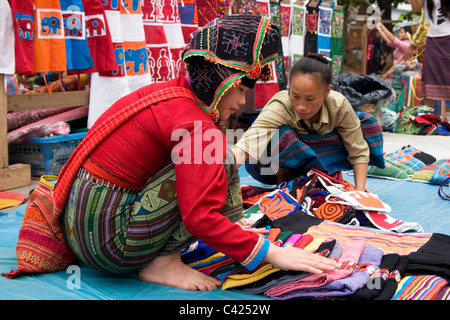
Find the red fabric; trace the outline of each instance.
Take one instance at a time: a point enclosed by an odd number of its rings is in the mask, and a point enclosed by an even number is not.
[[[19,268],[8,273],[1,273],[6,277],[13,278],[26,273],[44,273],[62,270],[68,267],[76,257],[65,243],[61,230],[59,219],[64,209],[71,187],[79,169],[93,150],[117,128],[134,116],[149,106],[154,105],[161,101],[188,96],[193,101],[194,97],[191,91],[184,88],[168,87],[149,94],[124,106],[119,112],[106,119],[93,130],[89,131],[68,160],[58,176],[43,176],[30,197],[30,201],[26,208],[16,248],[17,260]],[[56,187],[45,178],[52,180],[57,179]]]
[[[73,182],[80,168],[95,148],[115,130],[126,122],[137,113],[145,109],[149,106],[156,104],[160,101],[183,97],[188,97],[195,99],[193,93],[185,88],[175,87],[167,87],[147,95],[136,101],[128,101],[129,104],[124,106],[119,112],[112,115],[105,120],[101,125],[97,125],[95,129],[89,130],[84,139],[79,144],[59,173],[58,180],[56,185],[54,194],[55,204],[55,214],[60,216],[64,209]]]
[[[88,73],[116,70],[117,64],[109,28],[103,5],[101,0],[83,0],[82,3],[85,11],[86,31],[86,35],[88,42],[90,54],[94,62],[94,67],[82,71]]]
[[[188,141],[185,137],[173,142],[170,136],[178,129],[185,130],[193,144],[189,159],[192,164],[175,164],[177,196],[180,213],[187,231],[210,246],[237,261],[242,262],[250,255],[258,240],[258,235],[243,231],[241,227],[232,223],[220,213],[225,203],[227,191],[227,181],[225,169],[222,161],[206,165],[202,156],[201,163],[196,162],[197,148],[204,154],[213,147],[220,148],[224,158],[226,151],[226,138],[207,115],[194,101],[182,98],[156,104],[138,114],[111,134],[90,156],[90,160],[126,183],[143,186],[147,180],[171,160],[172,149],[182,147],[183,151],[190,150],[180,143]],[[127,105],[152,91],[171,86],[181,86],[189,89],[189,83],[183,78],[178,78],[165,83],[157,83],[144,87],[121,99],[104,113],[94,125],[91,131],[104,119]],[[207,129],[217,133],[221,141],[211,142],[201,138]]]
[[[15,38],[15,50],[16,72],[25,75],[31,75],[34,71],[34,42],[33,11],[33,0],[9,0],[12,13]]]
[[[53,188],[51,184],[46,182],[45,178],[50,176],[43,176],[39,183],[30,196],[26,209],[19,234],[19,238],[16,247],[16,252],[18,268],[2,275],[8,278],[15,278],[20,275],[27,273],[35,273],[54,272],[63,270],[74,261],[76,257],[66,244],[62,234],[59,219],[53,213]]]
[[[145,38],[147,46],[149,65],[149,72],[155,82],[164,82],[175,78],[170,50],[163,25],[163,17],[161,14],[161,5],[154,1],[144,0],[144,5],[142,9],[143,17]]]
[[[197,0],[198,19],[198,23],[199,27],[206,25],[208,23],[221,15],[220,14],[219,4],[217,0]]]

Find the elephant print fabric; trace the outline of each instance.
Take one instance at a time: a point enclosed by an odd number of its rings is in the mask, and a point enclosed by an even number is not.
[[[86,36],[86,27],[84,7],[81,0],[60,0],[60,3],[62,12],[66,50],[67,70],[80,70],[92,68],[94,64],[93,60],[91,57],[88,42]]]
[[[87,30],[88,37],[99,39],[109,32],[111,39],[111,51],[115,66],[106,70],[99,70],[91,75],[91,86],[90,105],[88,119],[88,127],[91,127],[98,117],[116,101],[127,94],[153,82],[149,71],[148,52],[146,47],[141,0],[103,0],[91,1],[85,0],[87,17]],[[87,6],[96,5],[95,11]]]
[[[64,35],[64,24],[60,4],[58,0],[32,0],[35,8],[33,17],[34,21],[34,73],[37,73],[53,71],[64,71],[67,69],[66,56],[66,51]]]
[[[16,73],[20,73],[27,76],[33,74],[34,70],[34,29],[33,6],[33,0],[9,0],[13,21],[15,40],[15,55]]]
[[[112,42],[111,34],[103,5],[101,0],[83,0],[82,2],[85,14],[86,36],[90,52],[94,65],[92,68],[85,70],[86,73],[90,73],[107,71],[111,72],[117,69],[117,65]]]

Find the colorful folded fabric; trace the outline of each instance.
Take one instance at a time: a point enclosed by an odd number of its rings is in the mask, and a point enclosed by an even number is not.
[[[353,190],[354,191],[348,191],[339,189],[333,186],[328,186],[327,189],[330,193],[326,198],[326,201],[332,203],[339,203],[352,206],[356,210],[366,210],[373,211],[382,212],[386,213],[391,211],[390,205],[382,201],[376,194],[372,193]]]
[[[346,297],[346,299],[363,300],[372,300],[379,296],[382,291],[384,287],[387,276],[394,270],[395,270],[400,260],[400,256],[397,254],[384,254],[380,262],[378,270],[375,273],[371,274],[365,286],[359,289],[352,294]]]
[[[280,271],[281,269],[270,264],[266,264],[251,273],[247,274],[233,274],[228,276],[225,280],[222,286],[223,290],[229,289],[235,287],[242,286],[259,280],[273,273]]]
[[[302,238],[302,235],[300,234],[293,234],[283,243],[282,247],[294,247],[298,241]]]
[[[218,252],[218,251],[212,248],[199,239],[198,241],[197,241],[189,247],[183,250],[182,249],[181,255],[182,261],[187,264],[204,259]]]
[[[309,243],[313,241],[313,237],[311,235],[307,234],[308,235],[302,235],[302,237],[294,246],[294,247],[302,249],[306,247]]]
[[[439,295],[442,290],[448,285],[448,281],[442,277],[431,275],[419,275],[415,276],[407,276],[402,279],[399,284],[397,291],[392,299],[393,300],[435,300]]]
[[[300,209],[299,203],[291,196],[287,193],[278,189],[265,196],[260,199],[259,204],[260,211],[266,215],[273,220],[286,216]]]
[[[450,287],[447,287],[443,289],[436,298],[436,300],[450,300]]]
[[[0,192],[0,209],[3,209],[19,205],[25,202],[28,198],[29,197],[25,195],[17,192]]]
[[[321,205],[314,211],[314,215],[319,218],[327,220],[344,224],[351,223],[356,219],[356,213],[355,209],[351,206],[343,204],[325,202]]]
[[[369,166],[368,171],[368,175],[385,177],[386,178],[400,179],[405,180],[403,179],[408,179],[409,175],[405,170],[389,161],[386,160],[384,169],[379,168],[375,166]]]
[[[338,261],[340,267],[336,270],[320,273],[322,274],[312,274],[305,278],[287,283],[273,288],[265,292],[265,295],[273,298],[282,300],[295,298],[298,293],[305,289],[312,288],[316,288],[337,280],[347,277],[353,272],[354,268],[357,264],[365,246],[365,242],[361,240],[351,240],[353,241],[348,241],[341,244],[342,249],[342,253]]]
[[[270,275],[251,284],[245,286],[241,289],[245,292],[255,294],[262,294],[266,291],[272,288],[277,286],[304,278],[312,274],[311,273],[299,271],[282,270],[278,272]],[[316,253],[323,252],[328,252],[327,257],[333,257],[339,259],[342,252],[341,247],[335,240],[331,240],[323,243],[318,249]]]
[[[407,233],[399,234],[388,231],[379,230],[371,227],[345,225],[331,222],[326,220],[318,225],[311,226],[304,235],[308,234],[315,238],[330,239],[334,239],[343,243],[352,240],[364,240],[367,245],[372,245],[381,249],[385,254],[390,253],[396,253],[400,255],[408,255],[419,250],[422,246],[430,241],[432,234],[430,233]]]
[[[424,232],[423,227],[419,223],[415,222],[407,222],[393,218],[393,217],[387,214],[374,211],[370,211],[364,210],[363,213],[368,218],[371,223],[379,229],[389,231],[393,231],[398,233],[411,232],[411,231],[416,232]]]
[[[374,300],[391,300],[398,288],[398,284],[405,273],[408,262],[408,256],[401,256],[394,270],[390,270],[389,274],[384,273],[383,276],[384,284],[378,296],[375,297]],[[379,270],[382,271],[384,270]]]
[[[296,291],[294,298],[331,297],[344,297],[349,295],[362,288],[366,285],[370,275],[380,264],[384,253],[379,249],[370,245],[365,247],[357,263],[354,272],[343,278],[331,282],[323,286]]]
[[[18,141],[24,141],[20,139],[27,134],[40,128],[45,125],[49,125],[58,122],[63,121],[65,122],[82,118],[87,116],[88,112],[89,106],[82,106],[65,112],[54,115],[49,117],[16,129],[12,131],[7,134],[7,138],[8,144],[12,143],[16,143]]]

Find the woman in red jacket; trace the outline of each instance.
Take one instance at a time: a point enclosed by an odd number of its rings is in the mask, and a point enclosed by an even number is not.
[[[98,270],[114,273],[137,271],[140,280],[191,290],[214,290],[221,282],[193,269],[181,262],[180,251],[199,239],[251,270],[256,268],[263,260],[281,268],[314,272],[333,269],[336,262],[296,248],[279,248],[264,238],[262,230],[243,230],[236,222],[241,217],[242,207],[238,171],[233,158],[228,158],[226,138],[216,125],[218,119],[226,119],[245,102],[245,92],[259,80],[268,76],[268,64],[276,58],[280,35],[268,17],[241,15],[217,19],[194,34],[182,56],[189,69],[189,76],[147,86],[120,99],[99,118],[90,130],[101,132],[105,122],[110,123],[111,131],[88,156],[79,169],[68,193],[62,223],[66,241],[77,257]],[[119,114],[132,113],[123,124],[117,125]],[[64,175],[58,179],[64,183]]]

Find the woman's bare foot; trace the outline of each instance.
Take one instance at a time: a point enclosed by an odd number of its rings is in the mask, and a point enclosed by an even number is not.
[[[150,282],[182,289],[196,291],[209,291],[214,290],[222,284],[220,281],[212,277],[206,275],[184,264],[181,259],[180,252],[162,256],[158,256],[139,270],[139,274],[138,276],[141,281]]]

